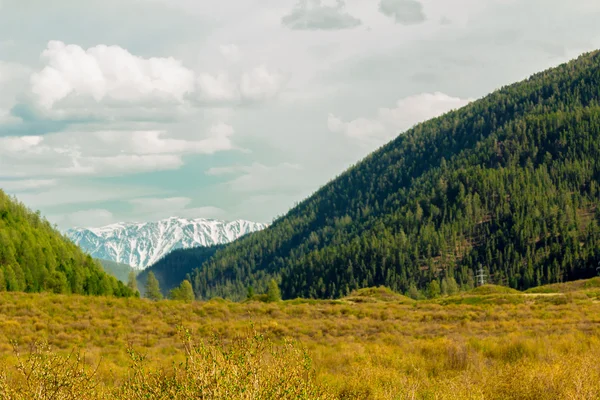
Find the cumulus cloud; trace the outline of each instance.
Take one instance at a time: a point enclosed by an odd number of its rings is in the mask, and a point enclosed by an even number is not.
[[[396,23],[404,25],[412,25],[424,22],[426,18],[423,9],[423,5],[417,0],[380,0],[379,9],[384,15],[394,19]]]
[[[27,90],[29,75],[30,77],[31,72],[30,68],[20,64],[0,61],[0,86],[2,89],[0,92],[0,124],[18,123],[18,119],[12,115],[10,111],[17,101],[17,97]]]
[[[453,109],[457,109],[469,103],[473,99],[463,99],[449,96],[443,93],[436,92],[434,93],[426,93],[408,97],[398,101],[395,108],[380,108],[374,118],[358,118],[347,122],[332,114],[328,115],[328,127],[330,131],[343,134],[354,139],[377,144],[381,144],[391,139],[400,133],[410,128],[416,124],[441,115]]]
[[[68,44],[58,41],[50,41],[41,56],[45,64],[42,70],[31,74],[29,79],[31,98],[26,104],[22,104],[17,109],[27,109],[29,114],[39,119],[64,120],[83,119],[117,120],[146,120],[165,119],[181,113],[189,112],[193,104],[189,100],[196,99],[203,105],[214,105],[266,100],[278,94],[284,83],[283,75],[262,65],[242,71],[234,75],[224,69],[214,74],[191,70],[184,66],[182,61],[171,57],[165,58],[156,57],[146,58],[134,55],[127,50],[118,46],[99,45],[86,49],[74,44]],[[231,44],[218,47],[220,52],[230,62],[238,60],[241,53],[237,46]],[[3,71],[0,67],[0,80]]]
[[[150,58],[146,59],[133,55],[126,50],[118,46],[99,45],[86,50],[77,45],[68,45],[59,41],[50,41],[41,58],[48,64],[43,70],[32,75],[31,80],[32,91],[37,97],[41,105],[48,109],[52,108],[57,102],[71,95],[93,98],[97,102],[107,99],[120,102],[138,102],[142,100],[162,100],[182,102],[186,94],[194,90],[194,73],[182,65],[181,61],[170,58]]]
[[[235,82],[234,83],[226,72],[220,72],[219,74],[213,75],[206,73],[199,74],[197,78],[198,96],[202,101],[213,102],[222,102],[226,103],[238,100],[239,95],[238,87]]]
[[[325,4],[320,0],[299,0],[294,9],[288,14],[282,18],[282,24],[287,27],[294,30],[338,30],[355,28],[361,24],[361,20],[351,15],[345,11],[345,2],[342,0],[336,0],[334,4]]]

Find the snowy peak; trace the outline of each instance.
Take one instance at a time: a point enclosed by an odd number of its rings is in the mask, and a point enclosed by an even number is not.
[[[134,223],[118,223],[96,228],[77,228],[68,230],[66,234],[72,241],[94,257],[131,265],[137,269],[145,269],[175,249],[208,246],[229,243],[249,233],[264,229],[267,225],[243,220],[238,220],[231,222],[203,218],[191,219],[172,217],[158,222]]]

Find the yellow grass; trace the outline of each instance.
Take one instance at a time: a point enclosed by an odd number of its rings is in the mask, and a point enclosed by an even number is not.
[[[0,373],[4,373],[7,387],[23,385],[10,340],[17,340],[24,355],[35,341],[47,340],[54,354],[69,354],[76,346],[84,350],[86,364],[94,368],[98,365],[96,390],[114,397],[132,375],[132,359],[127,349],[147,355],[142,364],[145,371],[154,371],[162,379],[179,374],[173,366],[186,360],[186,348],[176,328],[183,325],[198,342],[216,335],[221,341],[213,349],[229,348],[236,337],[246,337],[251,326],[282,347],[286,338],[298,341],[294,349],[308,349],[316,375],[314,383],[303,381],[316,393],[323,388],[323,398],[360,399],[600,399],[600,295],[595,286],[580,284],[583,290],[546,296],[487,290],[429,301],[414,302],[381,289],[364,290],[339,301],[317,301],[299,300],[276,303],[233,303],[220,300],[190,304],[167,301],[152,303],[147,300],[0,293]],[[292,351],[281,362],[299,366],[305,360]],[[266,370],[277,364],[277,359],[270,356],[256,364]],[[300,398],[296,395],[267,397],[254,398]]]

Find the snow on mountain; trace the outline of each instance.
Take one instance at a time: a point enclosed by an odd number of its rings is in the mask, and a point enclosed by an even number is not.
[[[95,258],[104,259],[130,265],[141,270],[150,266],[167,254],[175,249],[208,246],[219,244],[229,243],[246,234],[266,228],[264,224],[241,220],[230,222],[208,219],[188,219],[173,217],[158,222],[136,223],[118,223],[98,228],[76,228],[66,231],[66,236]]]

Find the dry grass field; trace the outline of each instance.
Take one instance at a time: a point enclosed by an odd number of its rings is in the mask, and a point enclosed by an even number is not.
[[[0,398],[15,399],[35,398],[35,391],[55,390],[56,395],[36,398],[58,399],[142,398],[271,399],[284,398],[397,399],[600,399],[600,278],[587,281],[544,287],[525,294],[489,285],[461,295],[417,302],[382,288],[362,290],[340,301],[295,300],[275,303],[211,301],[191,303],[40,294],[0,293]],[[46,341],[50,348],[33,344]],[[17,359],[13,342],[20,353]]]

